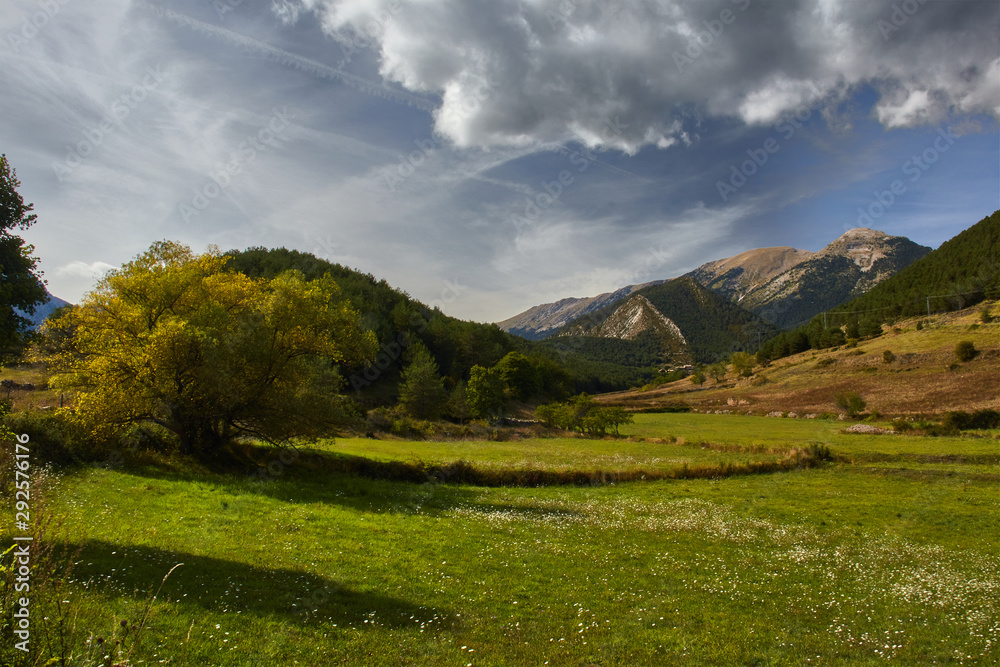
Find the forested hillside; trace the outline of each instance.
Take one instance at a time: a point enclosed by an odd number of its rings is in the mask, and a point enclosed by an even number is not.
[[[398,400],[402,372],[422,350],[426,350],[436,365],[446,390],[450,391],[468,381],[473,366],[494,367],[511,352],[521,353],[530,359],[538,395],[555,398],[577,391],[597,392],[626,388],[650,379],[656,373],[655,362],[648,363],[649,352],[640,344],[628,346],[630,351],[609,355],[587,344],[569,346],[541,345],[504,332],[497,325],[468,322],[451,317],[412,298],[404,292],[373,276],[295,250],[254,247],[241,251],[233,250],[226,253],[230,258],[229,269],[257,277],[271,278],[287,270],[296,269],[311,279],[327,274],[335,279],[343,293],[361,314],[363,325],[375,333],[381,350],[374,364],[366,368],[343,368],[342,372],[350,390],[364,407],[393,405]],[[617,363],[620,358],[633,361],[622,366]]]
[[[882,324],[890,324],[901,318],[958,310],[986,300],[1000,298],[1000,211],[997,211],[943,244],[938,248],[878,285],[865,294],[813,318],[809,323],[789,332],[783,332],[765,343],[761,351],[763,358],[776,359],[811,348],[820,349],[842,344],[848,339],[867,338],[882,335]]]

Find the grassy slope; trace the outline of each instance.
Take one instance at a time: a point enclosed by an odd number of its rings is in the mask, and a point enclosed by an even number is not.
[[[70,542],[84,548],[67,598],[82,611],[75,621],[80,648],[88,631],[106,635],[121,617],[136,618],[143,597],[175,563],[184,562],[164,586],[141,650],[146,663],[236,665],[359,665],[664,664],[865,664],[992,663],[1000,659],[1000,544],[998,532],[996,439],[840,436],[835,423],[708,415],[639,415],[630,433],[764,446],[818,439],[870,462],[759,476],[576,488],[500,489],[380,482],[337,475],[322,476],[291,466],[267,485],[194,471],[182,474],[86,469],[62,478],[51,506],[65,521]],[[576,465],[586,467],[607,454],[608,441],[571,440],[472,444],[463,457],[486,462],[503,460],[515,450],[546,461],[538,445],[553,445],[553,466],[576,451]],[[463,443],[371,442],[381,457],[448,460]],[[993,453],[992,462],[965,464],[945,475],[899,457],[942,451],[970,456]],[[343,447],[359,451],[365,443],[346,441]]]
[[[802,414],[835,411],[833,394],[846,390],[858,391],[868,400],[868,408],[892,415],[937,414],[947,410],[1000,409],[1000,319],[970,331],[970,326],[978,321],[978,307],[967,310],[933,317],[923,330],[916,330],[916,319],[897,323],[901,333],[889,332],[881,337],[861,342],[856,349],[840,349],[806,352],[779,360],[766,369],[757,369],[757,373],[767,377],[769,383],[754,387],[748,379],[734,380],[732,372],[721,384],[709,379],[701,390],[685,379],[648,392],[620,392],[601,396],[598,400],[634,407],[654,407],[659,404],[684,402],[699,409],[735,409],[757,413],[794,411]],[[955,345],[962,340],[971,340],[982,354],[955,370],[947,369],[955,360]],[[891,365],[883,362],[883,352],[891,350],[898,358]],[[747,405],[729,406],[729,398],[750,401]],[[834,361],[823,368],[816,363],[828,358]],[[1000,309],[995,302],[991,307],[996,315]]]

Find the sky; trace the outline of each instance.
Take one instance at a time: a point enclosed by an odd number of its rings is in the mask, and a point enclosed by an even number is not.
[[[870,227],[935,247],[1000,207],[1000,3],[993,0],[5,0],[0,3],[0,143],[39,219],[23,236],[34,246],[51,293],[76,303],[105,271],[127,262],[161,239],[181,241],[195,250],[291,247],[370,273],[451,315],[477,321],[499,321],[540,303],[607,292],[629,284],[679,276],[703,263],[756,247],[789,246],[816,252],[851,227]]]

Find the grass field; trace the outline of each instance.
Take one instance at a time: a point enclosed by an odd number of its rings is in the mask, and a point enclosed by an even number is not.
[[[726,479],[644,482],[594,487],[499,488],[400,483],[318,473],[290,465],[270,483],[198,471],[82,469],[58,478],[49,504],[77,555],[71,583],[57,595],[73,613],[67,623],[79,665],[113,651],[122,618],[134,623],[169,569],[183,562],[164,583],[131,663],[193,665],[456,665],[821,664],[992,664],[1000,659],[1000,501],[997,439],[843,435],[840,423],[703,415],[639,415],[630,435],[733,445],[733,452],[704,449],[698,444],[598,441],[568,438],[494,443],[441,443],[347,440],[324,444],[327,449],[390,459],[453,460],[457,455],[478,465],[518,462],[541,466],[644,465],[674,457],[746,457],[746,446],[783,447],[813,439],[854,457],[856,463]],[[942,452],[965,457],[961,462],[930,462]]]

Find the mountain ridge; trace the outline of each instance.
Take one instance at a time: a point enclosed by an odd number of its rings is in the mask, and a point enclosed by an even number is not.
[[[784,246],[750,249],[732,256],[708,262],[680,277],[688,277],[782,328],[790,328],[814,315],[860,295],[931,251],[907,238],[867,228],[855,228],[846,231],[823,248],[815,252]],[[534,307],[497,323],[505,331],[532,340],[540,340],[552,335],[571,321],[615,303],[651,286],[663,284],[669,280],[659,280],[624,287],[592,297],[572,297]]]

